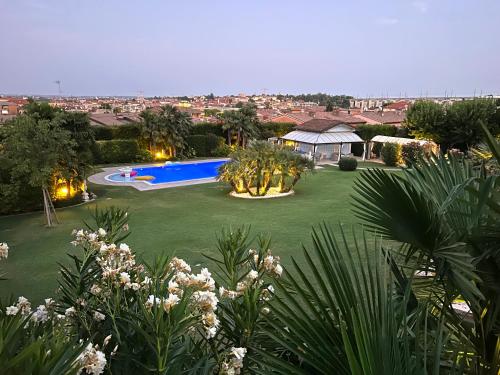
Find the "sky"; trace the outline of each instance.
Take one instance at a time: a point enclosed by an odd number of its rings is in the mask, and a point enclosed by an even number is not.
[[[376,96],[424,96],[500,94],[500,0],[488,0],[251,0],[0,0],[0,93],[58,95],[57,80],[61,81],[62,95],[138,95],[141,91],[145,96],[172,95],[291,93],[315,93],[346,94],[359,97]]]

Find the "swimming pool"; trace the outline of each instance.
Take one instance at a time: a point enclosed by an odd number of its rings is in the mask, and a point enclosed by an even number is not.
[[[133,168],[132,170],[138,173],[134,176],[129,178],[124,177],[120,172],[106,176],[106,180],[114,182],[142,182],[153,185],[203,179],[212,179],[216,177],[218,173],[218,168],[228,160],[218,160],[216,161],[188,162],[188,163],[181,162],[179,163],[175,162],[158,166],[148,166]],[[144,180],[136,177],[143,177],[151,175],[152,180]]]

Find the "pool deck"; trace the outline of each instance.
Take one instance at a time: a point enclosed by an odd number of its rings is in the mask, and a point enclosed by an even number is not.
[[[193,185],[217,182],[216,178],[205,178],[181,181],[152,184],[146,181],[136,181],[122,182],[112,181],[106,178],[111,174],[120,173],[119,169],[123,168],[127,166],[135,168],[162,166],[166,164],[163,162],[161,163],[133,164],[102,168],[103,171],[88,177],[88,181],[95,184],[114,186],[129,186],[141,191],[146,191],[153,190],[176,187]],[[207,159],[191,160],[176,162],[174,163],[183,164],[190,164],[194,162],[213,162],[230,160],[227,158],[215,158],[213,159]]]

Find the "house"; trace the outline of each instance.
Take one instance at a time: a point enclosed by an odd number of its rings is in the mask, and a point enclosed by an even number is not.
[[[399,128],[406,117],[406,113],[401,111],[365,111],[360,113],[352,116],[366,122],[366,124],[381,124],[398,126]]]
[[[94,113],[89,115],[91,125],[98,126],[98,125],[105,126],[116,126],[130,124],[140,122],[140,117],[136,114],[122,114],[116,115],[109,113]]]
[[[1,101],[0,99],[0,115],[17,115],[18,113],[18,106],[16,103],[9,101]]]
[[[364,143],[362,139],[354,133],[354,127],[347,124],[343,121],[339,120],[323,119],[313,119],[302,124],[296,126],[294,130],[279,138],[279,143],[291,146],[297,151],[318,161],[324,160],[339,161],[342,155],[349,155],[351,152],[351,147],[352,143]]]

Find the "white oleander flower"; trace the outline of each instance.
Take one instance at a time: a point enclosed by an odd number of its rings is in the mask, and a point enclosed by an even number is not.
[[[98,235],[101,237],[105,237],[107,233],[106,230],[102,229],[104,228],[99,228],[98,231]]]
[[[250,280],[254,280],[258,278],[259,274],[257,271],[253,270],[251,270],[248,274],[247,276]]]
[[[17,315],[18,311],[19,313],[19,309],[18,307],[13,305],[14,306],[8,306],[6,309],[6,315]]]
[[[90,293],[94,295],[97,295],[101,293],[102,289],[99,285],[95,284],[94,283],[90,289]]]
[[[123,284],[130,284],[131,278],[130,280],[130,275],[126,272],[121,272],[120,275],[120,282]]]
[[[176,294],[169,294],[168,298],[167,299],[163,299],[163,307],[166,312],[169,312],[172,307],[179,303],[180,299]]]
[[[21,296],[18,299],[17,307],[21,313],[23,315],[27,315],[31,313],[31,303],[25,297]]]
[[[154,306],[155,305],[159,305],[161,302],[160,298],[156,297],[153,295],[149,295],[149,296],[146,302],[145,301],[145,306],[148,308],[150,308]]]
[[[95,311],[93,315],[94,320],[98,321],[102,321],[105,320],[106,316],[100,312],[99,311]]]
[[[80,368],[78,374],[84,373],[92,375],[99,375],[103,373],[107,362],[104,353],[100,351],[93,347],[91,342],[76,360]]]
[[[47,309],[45,305],[39,305],[36,310],[31,317],[32,320],[37,323],[42,322],[42,323],[47,321],[49,318]]]
[[[0,259],[7,259],[8,257],[9,246],[5,243],[1,242],[3,243],[0,243]]]
[[[69,318],[70,317],[72,317],[76,315],[76,309],[74,307],[70,307],[65,310],[65,314],[64,315]]]

